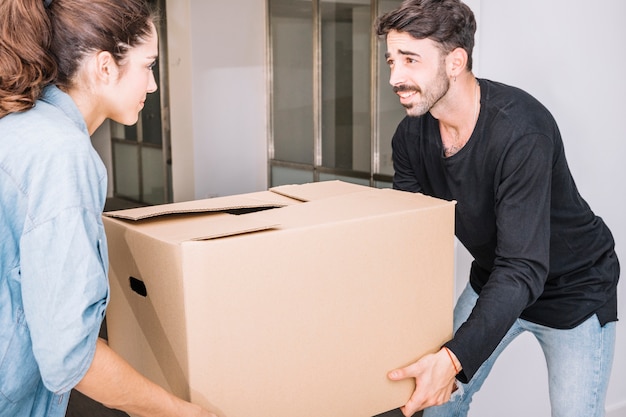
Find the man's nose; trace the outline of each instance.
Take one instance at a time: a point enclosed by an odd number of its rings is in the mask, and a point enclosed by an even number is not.
[[[405,75],[404,71],[401,66],[394,65],[391,69],[390,67],[390,73],[389,82],[391,86],[394,86],[405,83]]]

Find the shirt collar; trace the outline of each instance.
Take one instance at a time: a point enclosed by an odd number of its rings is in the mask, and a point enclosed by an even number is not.
[[[54,85],[45,86],[41,100],[61,110],[78,128],[82,130],[88,135],[88,130],[84,118],[82,114],[71,97]]]

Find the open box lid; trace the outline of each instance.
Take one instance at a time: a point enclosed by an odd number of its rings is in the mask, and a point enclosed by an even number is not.
[[[287,202],[271,201],[270,199],[248,195],[238,195],[233,196],[198,200],[134,208],[108,212],[104,212],[104,216],[127,220],[138,221],[153,218],[184,214],[232,212],[257,209],[281,207],[287,205]]]
[[[158,239],[179,243],[184,241],[207,240],[277,228],[281,223],[257,216],[237,215],[253,212],[273,209],[365,190],[369,187],[338,181],[329,181],[298,185],[288,185],[271,188],[269,191],[167,204],[135,208],[104,213],[105,219],[114,219],[124,224],[126,228],[135,230]]]
[[[338,181],[327,181],[323,182],[295,185],[287,185],[274,187],[268,192],[261,192],[222,197],[134,208],[108,212],[104,212],[104,216],[127,220],[137,221],[157,217],[180,214],[231,212],[268,208],[276,208],[300,202],[305,202],[364,190],[369,187]]]
[[[345,182],[337,180],[329,181],[303,184],[286,185],[270,188],[271,192],[304,202],[313,201],[356,192],[361,192],[370,189],[370,187]]]

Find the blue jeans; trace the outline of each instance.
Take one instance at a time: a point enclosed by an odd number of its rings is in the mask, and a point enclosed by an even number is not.
[[[548,369],[550,398],[552,413],[552,417],[603,417],[605,413],[604,405],[614,353],[616,322],[611,322],[602,327],[595,315],[575,328],[566,330],[555,329],[518,319],[512,326],[489,358],[482,365],[468,384],[462,384],[458,381],[459,388],[446,404],[424,410],[423,417],[466,417],[473,394],[478,392],[500,353],[519,335],[525,331],[531,332],[538,340],[545,356]],[[469,283],[457,301],[454,312],[454,330],[456,331],[468,317],[479,297]]]

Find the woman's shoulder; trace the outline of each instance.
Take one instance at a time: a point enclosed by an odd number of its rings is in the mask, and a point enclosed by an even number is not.
[[[54,152],[55,150],[76,148],[79,152],[84,141],[89,142],[89,137],[81,115],[78,109],[69,114],[55,102],[46,101],[44,96],[29,110],[22,112],[10,114],[0,119],[0,135],[3,145],[13,147],[29,147],[34,153],[38,150],[42,152]]]

